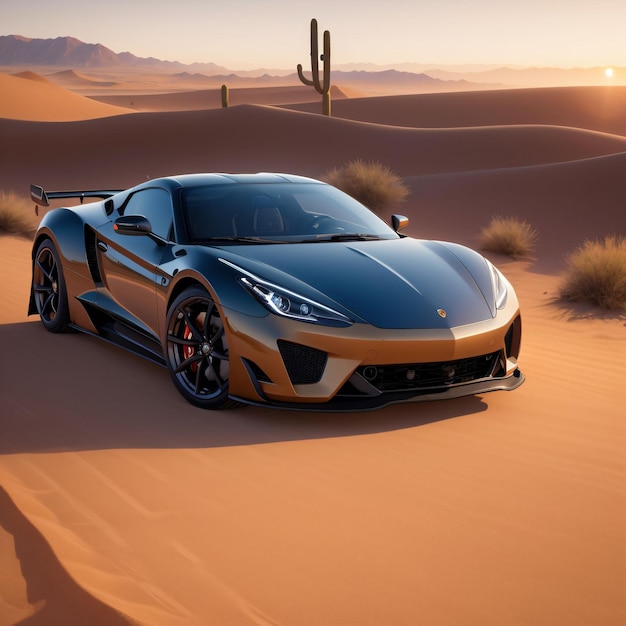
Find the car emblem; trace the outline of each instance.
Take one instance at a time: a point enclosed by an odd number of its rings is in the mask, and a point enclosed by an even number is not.
[[[445,310],[440,308],[436,310],[438,314],[441,318],[446,318],[447,314]]]

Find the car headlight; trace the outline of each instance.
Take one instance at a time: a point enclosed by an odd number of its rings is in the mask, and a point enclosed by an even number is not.
[[[298,294],[252,276],[240,276],[240,281],[251,294],[272,313],[300,321],[333,326],[347,326],[352,324],[351,320],[342,314],[332,309]]]
[[[508,294],[507,284],[506,280],[500,271],[492,264],[488,263],[490,268],[492,279],[493,291],[496,309],[501,309],[505,307]]]
[[[352,325],[353,321],[344,315],[326,306],[287,289],[260,278],[225,259],[219,260],[237,270],[241,275],[238,279],[241,285],[267,309],[274,314],[303,322],[319,324],[329,326],[339,326],[343,327]]]

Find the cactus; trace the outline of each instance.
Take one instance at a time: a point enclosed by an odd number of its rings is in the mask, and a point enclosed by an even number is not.
[[[221,87],[221,100],[222,108],[228,108],[229,104],[229,89],[227,85],[223,84]]]
[[[318,57],[318,31],[316,19],[311,19],[311,59],[312,79],[308,79],[304,76],[301,63],[297,65],[297,70],[299,78],[305,85],[313,86],[317,92],[322,95],[322,106],[324,115],[331,116],[330,77],[330,61],[331,57],[330,44],[330,31],[324,31],[323,36],[323,54]],[[323,81],[320,83],[319,68],[319,60],[323,60]]]

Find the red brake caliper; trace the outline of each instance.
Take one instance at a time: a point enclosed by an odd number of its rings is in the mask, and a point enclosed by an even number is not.
[[[188,346],[186,344],[183,348],[183,355],[185,360],[191,357],[195,354],[195,350],[194,346]],[[185,326],[184,339],[189,340],[193,339],[193,334],[188,326]],[[193,372],[196,372],[198,366],[197,362],[193,362],[190,366]]]

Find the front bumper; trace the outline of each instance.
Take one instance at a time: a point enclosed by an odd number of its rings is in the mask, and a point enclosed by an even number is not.
[[[495,318],[459,327],[444,329],[385,330],[362,324],[355,324],[347,328],[333,328],[299,322],[272,315],[258,318],[230,311],[226,314],[230,359],[230,397],[244,403],[296,410],[331,411],[360,411],[379,408],[394,403],[450,398],[517,388],[525,380],[517,365],[521,336],[521,322],[517,302],[512,303]]]
[[[483,379],[442,388],[422,389],[418,391],[390,392],[384,393],[374,396],[344,396],[339,394],[322,404],[318,402],[278,402],[267,399],[260,401],[256,401],[231,395],[231,398],[246,404],[288,410],[319,412],[360,412],[377,410],[393,404],[450,399],[496,391],[511,391],[519,387],[525,380],[523,373],[517,368],[511,375],[500,378],[493,378]]]

